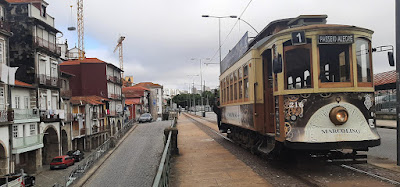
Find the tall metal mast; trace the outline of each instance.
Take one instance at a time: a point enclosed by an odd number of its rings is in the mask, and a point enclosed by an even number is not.
[[[84,41],[84,23],[83,6],[83,0],[77,0],[77,23],[78,41],[78,48],[79,60],[81,60],[85,58],[85,54]]]

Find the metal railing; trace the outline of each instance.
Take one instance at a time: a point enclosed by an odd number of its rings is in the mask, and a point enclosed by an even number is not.
[[[169,131],[167,139],[162,156],[157,173],[152,186],[155,187],[165,187],[169,186],[170,165],[170,161],[172,153],[172,131]],[[173,117],[171,121],[171,128],[176,127],[177,119],[176,115],[171,115],[169,116]]]
[[[39,119],[39,114],[38,109],[13,109],[14,111],[14,120],[20,120],[33,119],[37,119],[35,118]]]
[[[38,79],[38,83],[42,85],[57,87],[61,87],[60,83],[61,83],[60,79],[57,77],[53,77],[43,74],[39,74],[37,78]]]
[[[133,124],[134,123],[130,122],[126,125],[124,125],[123,129],[117,133],[114,137],[115,138],[109,138],[92,153],[86,158],[70,172],[66,179],[66,180],[65,184],[60,184],[56,183],[52,186],[66,187],[70,185],[75,181],[79,179],[86,174],[87,171],[101,158],[105,155],[107,151],[114,147],[119,139],[125,135],[125,133],[129,131],[133,125]]]
[[[37,36],[36,37],[36,43],[35,41],[36,46],[45,48],[50,51],[58,55],[61,55],[61,50],[57,47],[55,43],[50,42],[44,39]]]
[[[395,114],[396,110],[396,105],[397,101],[396,96],[396,91],[394,90],[380,90],[375,93],[375,107],[377,112],[384,112],[391,113]]]
[[[45,134],[39,134],[30,136],[22,137],[13,138],[13,149],[20,149],[36,145],[41,144],[43,144],[43,135]]]

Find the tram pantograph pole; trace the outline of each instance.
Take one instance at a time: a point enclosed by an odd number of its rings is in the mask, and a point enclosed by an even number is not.
[[[400,107],[399,103],[400,99],[400,0],[396,0],[395,3],[395,18],[396,38],[396,93],[397,103],[396,108],[397,128],[397,155],[397,165],[399,165],[400,167]]]

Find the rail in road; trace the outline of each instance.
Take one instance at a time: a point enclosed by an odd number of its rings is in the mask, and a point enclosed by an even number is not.
[[[357,164],[349,165],[345,164],[339,165],[334,165],[318,162],[314,162],[311,160],[302,160],[301,162],[292,160],[271,160],[255,155],[253,155],[248,151],[234,143],[231,139],[227,138],[224,134],[218,132],[214,121],[193,115],[186,115],[190,117],[197,126],[212,137],[231,152],[237,152],[238,159],[242,159],[254,168],[257,173],[273,184],[281,185],[286,183],[303,186],[319,186],[342,185],[352,185],[357,184],[363,186],[400,186],[400,173],[382,168],[369,164]],[[267,167],[271,171],[265,171]],[[288,183],[288,179],[293,180]],[[258,160],[255,162],[250,160]],[[280,176],[278,177],[270,177],[272,176]]]

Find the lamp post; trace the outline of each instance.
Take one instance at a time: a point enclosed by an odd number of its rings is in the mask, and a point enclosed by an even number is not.
[[[206,15],[202,15],[202,17],[209,18],[218,18],[219,26],[219,62],[221,62],[222,61],[221,56],[221,30],[220,19],[223,18],[236,18],[238,17],[234,15],[228,16],[214,16]]]
[[[195,76],[199,76],[199,75],[187,75],[188,77],[195,77]],[[194,90],[194,79],[193,79],[192,95]],[[196,105],[194,104],[194,107],[195,108],[194,111],[196,112]],[[190,93],[190,85],[189,85],[189,93]],[[195,101],[195,97],[193,96],[194,99]],[[195,102],[194,103],[195,103]],[[195,114],[196,114],[196,113]]]
[[[203,99],[202,95],[204,91],[203,90],[203,85],[202,80],[203,82],[202,77],[202,60],[208,60],[209,62],[210,58],[193,58],[190,60],[199,60],[200,64],[200,79],[201,79],[200,81],[201,85],[200,83],[201,89],[201,105],[204,109],[203,100]],[[203,117],[205,117],[205,113],[203,113]]]

